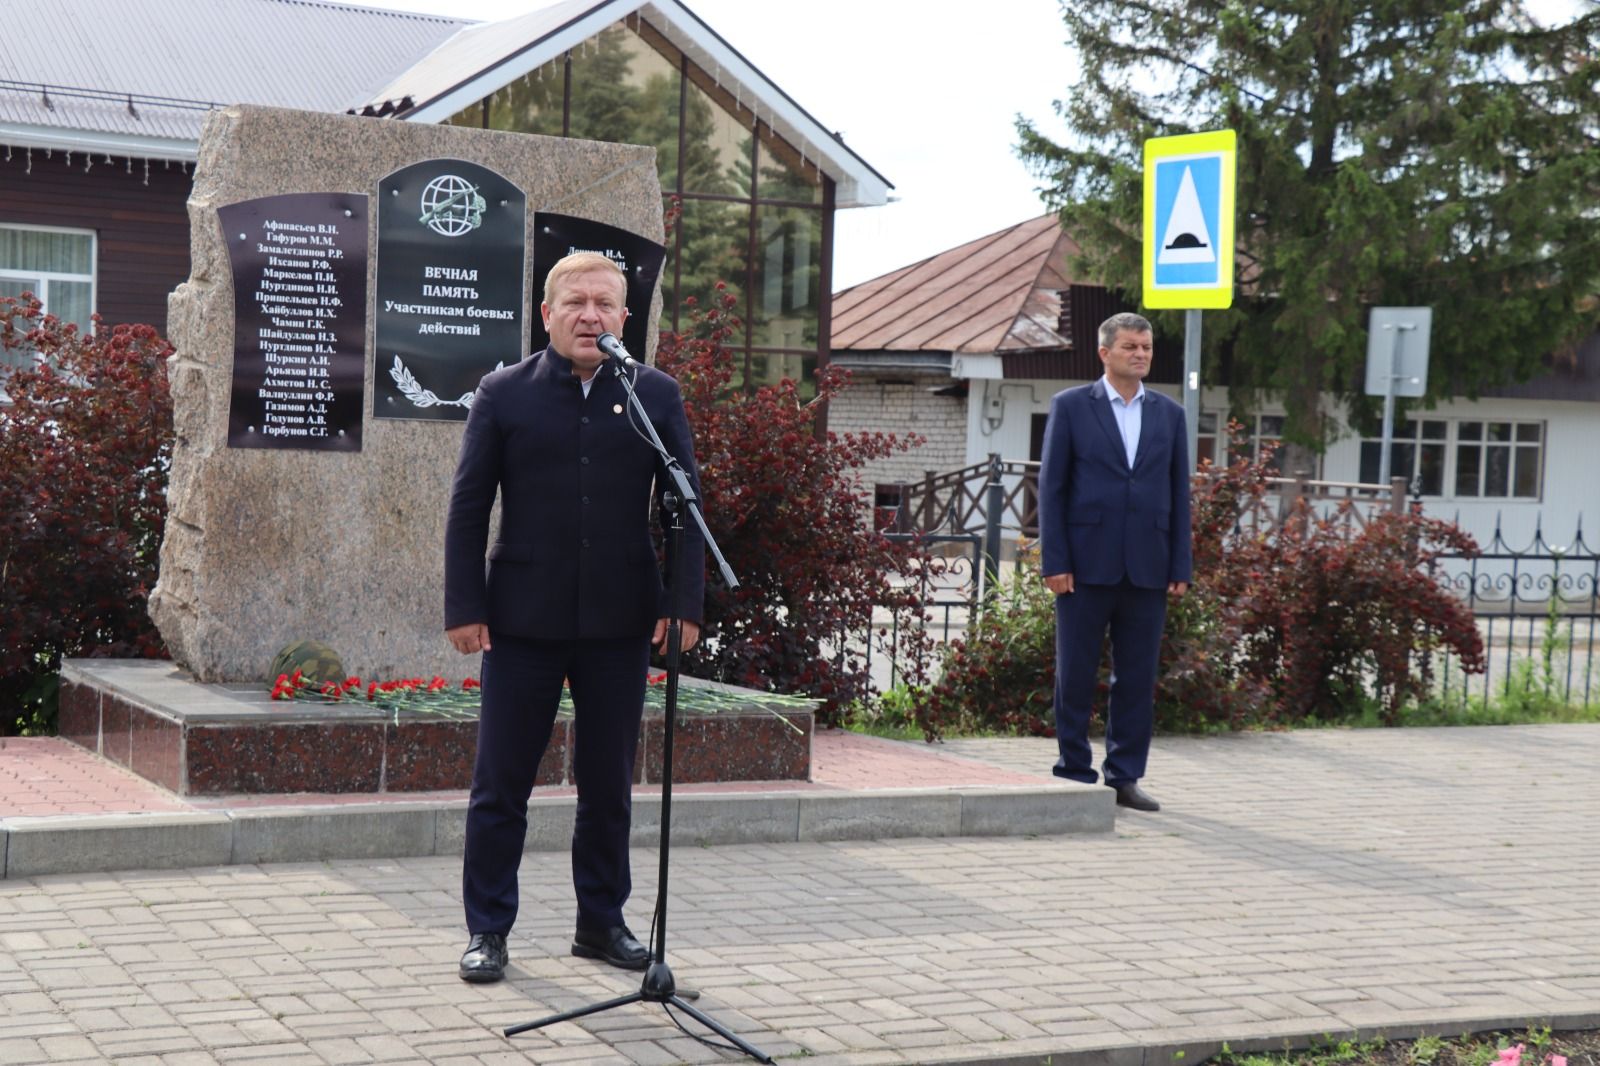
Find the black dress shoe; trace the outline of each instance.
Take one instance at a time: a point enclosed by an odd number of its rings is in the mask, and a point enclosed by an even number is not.
[[[467,948],[460,961],[459,975],[462,980],[474,983],[492,983],[502,980],[508,960],[508,953],[505,935],[496,933],[472,934]]]
[[[580,927],[575,933],[572,945],[572,955],[583,958],[598,959],[612,966],[628,970],[642,971],[646,969],[651,959],[651,954],[634,936],[624,924],[602,930],[587,930]]]
[[[1116,801],[1117,805],[1142,811],[1151,812],[1160,811],[1160,806],[1158,802],[1139,788],[1137,784],[1132,782],[1113,786],[1116,793]]]

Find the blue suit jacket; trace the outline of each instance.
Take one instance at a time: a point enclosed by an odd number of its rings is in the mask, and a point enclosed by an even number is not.
[[[650,491],[658,469],[657,454],[631,426],[627,395],[612,362],[598,369],[587,399],[568,359],[548,348],[482,379],[470,409],[452,489],[445,536],[445,627],[487,622],[491,634],[543,639],[648,637],[657,619],[672,615],[649,524]],[[653,367],[638,368],[636,391],[665,446],[681,462],[699,492],[691,438],[677,382]],[[691,517],[685,515],[682,619],[700,623],[703,609],[705,543]],[[500,535],[484,556],[496,490],[501,498]]]
[[[1053,397],[1046,426],[1040,474],[1039,513],[1043,575],[1071,573],[1077,583],[1115,585],[1126,576],[1134,586],[1153,589],[1191,580],[1192,566],[1188,455],[1184,409],[1171,399],[1147,389],[1135,461],[1130,470],[1125,448],[1102,381],[1065,390]]]

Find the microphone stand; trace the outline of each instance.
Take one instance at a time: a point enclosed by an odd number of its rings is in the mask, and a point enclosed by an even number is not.
[[[638,992],[506,1028],[506,1037],[639,1002],[658,1003],[679,1009],[756,1061],[771,1066],[772,1058],[693,1005],[680,995],[666,957],[667,913],[671,822],[672,762],[681,651],[682,541],[684,509],[692,516],[729,590],[740,585],[706,526],[693,485],[677,459],[665,447],[638,398],[626,367],[634,361],[609,350],[634,412],[658,455],[672,486],[662,492],[662,507],[667,517],[667,562],[672,587],[666,658],[667,677],[664,699],[664,731],[658,885],[650,962]]]

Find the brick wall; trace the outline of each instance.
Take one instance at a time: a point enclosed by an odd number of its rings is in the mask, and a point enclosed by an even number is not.
[[[878,373],[857,370],[849,387],[829,404],[828,428],[837,433],[877,430],[902,436],[912,432],[927,438],[923,445],[865,465],[859,473],[869,492],[874,484],[921,481],[926,470],[945,471],[963,467],[966,453],[967,397],[936,396],[930,390],[953,384],[946,372],[897,371]]]

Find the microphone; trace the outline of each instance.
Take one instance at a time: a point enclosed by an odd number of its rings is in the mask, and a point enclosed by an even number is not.
[[[618,361],[626,367],[635,367],[641,365],[626,349],[614,334],[608,331],[601,334],[596,340],[596,346],[606,355]]]

